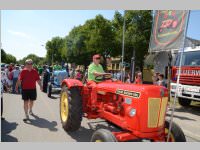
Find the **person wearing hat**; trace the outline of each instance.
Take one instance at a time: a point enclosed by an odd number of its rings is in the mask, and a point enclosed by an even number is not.
[[[33,111],[32,110],[33,106],[33,102],[35,101],[37,97],[36,88],[36,81],[39,84],[40,88],[41,91],[42,89],[42,87],[38,72],[34,69],[33,68],[33,61],[31,59],[27,59],[25,62],[25,67],[21,72],[20,74],[15,88],[16,92],[18,92],[18,88],[20,84],[21,85],[22,91],[22,99],[24,100],[24,104],[25,118],[24,117],[23,121],[27,121],[29,119],[29,115],[33,115]],[[29,112],[29,114],[28,115],[28,110]]]
[[[93,62],[89,65],[88,70],[88,83],[87,83],[90,88],[92,88],[91,97],[92,102],[91,100],[92,105],[94,105],[95,104],[97,99],[96,84],[100,82],[101,81],[99,81],[95,78],[98,76],[108,75],[112,76],[111,75],[110,73],[105,73],[101,64],[100,63],[101,56],[98,54],[97,54],[93,56]]]

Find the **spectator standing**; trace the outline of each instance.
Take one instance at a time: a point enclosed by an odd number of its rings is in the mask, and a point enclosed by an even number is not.
[[[44,65],[43,68],[43,82],[42,80],[43,84],[43,92],[47,93],[45,92],[47,92],[47,87],[48,83],[50,80],[50,74],[46,65]]]
[[[81,82],[82,75],[80,71],[81,70],[77,70],[76,79],[80,80]]]
[[[15,87],[20,73],[19,66],[14,66],[16,67],[12,70],[13,78],[12,91],[12,93],[15,93]],[[19,88],[18,91],[17,93],[19,93]]]
[[[136,71],[135,82],[133,83],[138,84],[142,84],[142,72],[138,71],[137,73]]]
[[[11,64],[8,69],[8,82],[7,80],[8,86],[8,92],[11,92],[12,91],[13,77],[12,69],[13,71],[12,66]]]
[[[158,79],[159,81],[158,75],[161,74],[157,72],[153,75],[152,80],[154,85],[157,85]]]
[[[24,117],[23,121],[27,121],[29,119],[29,115],[33,115],[33,111],[32,110],[34,102],[35,101],[37,97],[36,88],[36,81],[39,84],[40,88],[41,91],[42,89],[42,87],[38,72],[34,69],[33,68],[33,61],[31,59],[27,59],[25,62],[25,67],[20,74],[15,88],[17,93],[19,85],[21,84],[22,90],[22,98],[24,101],[24,105],[25,119]],[[29,112],[29,114],[28,115],[28,110]]]
[[[126,83],[131,83],[130,78],[130,74],[129,72],[126,80]]]
[[[116,74],[117,80],[121,80],[121,74],[119,70]]]
[[[164,79],[164,75],[163,74],[159,74],[158,76],[159,80],[157,81],[157,85],[162,86],[166,86]]]

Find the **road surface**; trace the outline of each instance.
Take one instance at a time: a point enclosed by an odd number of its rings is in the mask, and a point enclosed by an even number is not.
[[[63,129],[60,122],[59,107],[59,94],[52,95],[52,98],[48,98],[46,94],[38,90],[38,97],[35,103],[33,111],[35,115],[30,117],[31,121],[27,123],[23,122],[24,113],[23,108],[23,102],[21,99],[21,95],[12,94],[4,93],[4,113],[5,121],[2,121],[1,126],[1,139],[3,143],[7,141],[12,142],[72,142],[86,142],[90,141],[91,136],[93,132],[97,129],[108,125],[104,121],[100,120],[91,120],[83,119],[81,128],[76,132],[68,134]],[[185,109],[179,106],[176,110],[174,121],[178,123],[184,131],[186,135],[188,141],[200,141],[200,107],[196,106]]]

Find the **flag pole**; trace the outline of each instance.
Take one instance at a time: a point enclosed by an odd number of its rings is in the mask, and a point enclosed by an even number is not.
[[[181,53],[179,64],[178,72],[178,76],[176,86],[176,90],[173,102],[171,115],[170,118],[170,122],[169,129],[167,137],[167,143],[169,140],[171,132],[172,124],[174,113],[176,103],[177,99],[178,90],[179,88],[180,78],[181,70],[183,55],[184,50],[185,46],[186,37],[189,21],[190,15],[190,11],[189,9],[187,16],[187,22],[186,27],[184,31],[184,39],[182,44]]]

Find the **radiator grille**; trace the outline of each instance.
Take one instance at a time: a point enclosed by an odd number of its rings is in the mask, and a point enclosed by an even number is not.
[[[153,128],[157,127],[158,121],[159,112],[160,108],[160,103],[161,99],[159,98],[149,98],[148,101],[148,126],[149,128]]]
[[[160,112],[159,122],[158,126],[162,126],[164,122],[165,118],[165,114],[168,101],[168,97],[164,97],[163,96],[162,101]]]
[[[155,128],[159,126],[162,126],[164,122],[165,118],[166,107],[168,102],[168,98],[167,97],[163,97],[161,101],[161,98],[149,98],[148,101],[148,128]]]

